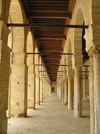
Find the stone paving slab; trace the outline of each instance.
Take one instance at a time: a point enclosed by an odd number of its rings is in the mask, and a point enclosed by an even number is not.
[[[13,118],[8,120],[8,134],[89,134],[90,123],[89,110],[89,102],[83,102],[83,118],[76,119],[73,115],[74,115],[74,111],[72,110],[68,110],[67,106],[62,103],[59,99],[57,95],[53,93],[53,94],[50,95],[47,100],[46,100],[39,106],[37,106],[37,110],[28,109],[28,117],[26,118]]]

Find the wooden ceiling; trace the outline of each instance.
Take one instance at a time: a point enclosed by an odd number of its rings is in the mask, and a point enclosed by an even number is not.
[[[39,24],[60,25],[70,24],[70,21],[74,7],[76,0],[21,0],[22,3],[27,17],[29,21],[29,23]],[[54,55],[57,53],[62,53],[65,42],[68,29],[69,28],[59,27],[50,27],[46,26],[48,27],[40,27],[32,28],[32,31],[37,42],[40,52],[41,53],[46,53],[46,54],[42,56],[42,57],[51,81],[56,81],[57,77],[57,72],[59,67],[61,56],[62,55]]]

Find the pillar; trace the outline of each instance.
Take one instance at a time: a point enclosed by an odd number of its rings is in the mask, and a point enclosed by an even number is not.
[[[36,74],[36,104],[40,105],[40,79],[39,74]]]
[[[63,80],[62,87],[63,94],[62,98],[62,102],[64,102],[65,96],[65,89],[64,82]]]
[[[43,81],[43,100],[47,99],[45,97],[45,81]]]
[[[34,109],[34,97],[35,99],[34,94],[34,76],[35,76],[33,72],[29,72],[31,73],[28,72],[28,107],[30,109]]]
[[[92,57],[90,55],[90,134],[95,134],[95,117],[94,104],[94,62]]]
[[[68,109],[73,109],[73,89],[72,76],[68,76]]]
[[[36,107],[36,77],[35,70],[35,66],[34,68],[34,110]]]
[[[68,80],[66,78],[65,83],[65,105],[69,104],[68,103]]]
[[[7,133],[7,122],[6,111],[8,107],[8,93],[9,81],[9,77],[10,61],[10,50],[8,46],[7,45],[8,35],[10,31],[9,30],[6,25],[3,21],[0,21],[0,134],[4,134]]]
[[[85,76],[83,77],[83,98],[85,98],[86,97],[86,82],[85,79],[87,78]],[[85,75],[85,74],[84,74]]]
[[[100,53],[99,52],[97,53],[96,51],[96,55],[95,53],[93,57],[94,59],[94,99],[95,105],[94,103],[95,113],[95,134],[100,134]]]
[[[78,118],[82,117],[82,99],[81,86],[81,67],[75,67],[75,72],[74,81],[75,81],[74,85],[75,83],[74,88],[74,115],[77,119]]]
[[[27,69],[28,71],[26,64],[25,65],[26,54],[24,53],[14,53],[13,56],[12,74],[11,77],[11,116],[14,117],[26,117],[27,115],[27,73],[28,75]]]
[[[40,87],[40,102],[43,103],[43,80],[41,78]]]

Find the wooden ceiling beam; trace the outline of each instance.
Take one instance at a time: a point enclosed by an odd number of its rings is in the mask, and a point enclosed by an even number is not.
[[[55,24],[56,25],[52,24],[42,24],[44,23],[40,24],[36,24],[32,23],[28,24],[24,24],[20,23],[22,24],[16,23],[7,23],[6,25],[9,27],[45,27],[49,28],[47,27],[52,28],[73,28],[84,29],[82,28],[87,29],[88,29],[89,26],[87,25],[61,25],[57,24],[59,25]]]
[[[28,2],[29,7],[33,6],[34,8],[34,6],[38,7],[42,6],[40,7],[44,6],[43,7],[45,6],[50,7],[55,7],[53,6],[57,7],[55,6],[59,7],[57,6],[62,7],[66,7],[64,6],[68,7],[69,3],[49,3],[51,2],[47,3],[34,3],[30,2],[29,4]]]
[[[34,18],[57,18],[64,19],[62,18],[66,19],[67,17],[71,19],[72,15],[71,17],[71,12],[63,13],[57,13],[53,12],[53,13],[46,12],[42,13],[40,12],[38,13],[34,12],[30,12],[27,17]]]
[[[69,2],[71,0],[61,0],[63,1],[59,0],[33,0],[35,1],[31,0],[28,0],[28,2],[56,2],[54,1],[59,2]]]
[[[45,51],[54,52],[63,51],[63,49],[59,48],[56,49],[56,48],[51,49],[53,48],[46,48],[48,49],[41,48],[40,51]]]
[[[61,40],[66,39],[66,35],[52,35],[48,34],[50,35],[44,34],[40,34],[42,35],[35,35],[36,40],[37,38],[40,39],[52,39]]]
[[[52,3],[52,4],[56,3],[60,3],[63,4],[61,3],[68,4],[69,2],[69,0],[67,1],[68,0],[62,1],[64,0],[60,1],[62,0],[58,1],[60,0],[33,0],[35,1],[28,0],[28,4],[33,3],[42,3],[43,4],[48,3]]]

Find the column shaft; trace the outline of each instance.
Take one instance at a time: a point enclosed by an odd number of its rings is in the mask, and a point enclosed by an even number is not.
[[[93,58],[90,58],[90,65],[91,63],[90,68],[90,134],[95,134],[95,117],[94,104],[94,67]]]
[[[86,96],[86,88],[85,83],[86,85],[85,80],[85,76],[83,79],[83,98],[87,97]]]
[[[74,85],[75,83],[74,90],[74,115],[77,119],[78,118],[82,116],[82,99],[81,86],[81,67],[77,67],[76,69],[75,67],[75,77],[74,78],[75,82]]]
[[[100,134],[100,56],[98,55],[96,56],[94,56],[94,88],[95,92],[94,93],[94,97],[95,99],[94,98],[95,106],[94,104],[95,108],[95,134]]]
[[[9,31],[9,30],[6,25],[3,21],[0,21],[0,134],[6,134],[7,132],[7,122],[6,111],[8,107],[8,93],[9,81],[9,77],[10,61],[10,50],[8,46],[7,47],[7,42]]]
[[[36,73],[36,104],[40,105],[40,79],[38,75]]]
[[[28,108],[30,108],[34,109],[34,73],[31,72],[31,74],[28,73]]]
[[[41,80],[40,91],[40,102],[43,103],[43,80]]]
[[[65,105],[69,104],[68,103],[68,80],[65,80]]]
[[[27,115],[27,66],[22,64],[23,65],[13,64],[12,67],[11,83],[11,116],[14,117],[26,117]]]
[[[73,89],[72,80],[72,76],[68,76],[68,109],[73,109]]]

